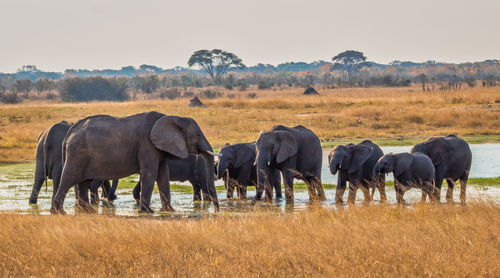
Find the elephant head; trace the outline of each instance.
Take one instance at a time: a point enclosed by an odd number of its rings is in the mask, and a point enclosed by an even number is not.
[[[378,161],[374,167],[373,172],[374,178],[378,173],[385,174],[393,172],[394,176],[396,177],[400,175],[409,169],[413,160],[413,156],[409,153],[402,153],[396,154],[390,153],[381,157]]]
[[[258,187],[257,188],[257,199],[259,199],[262,193],[262,191],[266,182],[266,175],[270,166],[283,163],[284,162],[298,153],[298,144],[294,136],[290,132],[278,130],[278,131],[261,132],[256,143],[256,158]]]
[[[240,168],[244,163],[248,162],[253,158],[253,154],[251,150],[247,146],[243,144],[237,144],[235,145],[229,145],[224,147],[220,149],[219,154],[219,160],[217,164],[217,179],[221,179],[223,176],[226,170],[230,168],[235,169]]]
[[[214,156],[213,149],[195,120],[188,118],[173,116],[163,116],[156,121],[153,126],[150,133],[150,138],[153,144],[159,149],[167,153],[171,159],[183,159],[187,158],[189,154],[199,154],[203,155],[207,163],[208,179],[208,191],[217,211],[219,207],[214,181]]]
[[[334,148],[330,153],[328,157],[329,163],[330,172],[335,175],[339,169],[342,170],[347,171],[348,174],[352,174],[358,171],[370,156],[373,150],[374,149],[368,146],[360,145],[349,144],[347,145],[339,145]]]

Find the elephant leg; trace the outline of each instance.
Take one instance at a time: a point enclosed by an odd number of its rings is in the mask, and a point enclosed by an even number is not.
[[[293,181],[294,177],[292,172],[288,170],[284,170],[283,172],[283,176],[284,182],[285,192],[286,204],[293,205],[294,203],[293,185]]]
[[[275,194],[275,198],[282,198],[281,179],[281,174],[279,170],[275,169],[271,171],[271,176],[270,178],[271,184],[274,189]]]
[[[137,201],[135,202],[140,203],[141,186],[141,183],[139,180],[133,190],[133,198]]]
[[[29,204],[36,204],[37,202],[39,193],[43,184],[45,180],[43,177],[43,174],[39,176],[37,174],[35,177],[34,183],[31,195],[29,200]],[[55,194],[54,192],[53,194]]]
[[[75,178],[77,172],[70,167],[65,167],[61,176],[60,182],[58,188],[54,197],[53,198],[51,208],[51,213],[60,213],[65,214],[63,206],[65,198],[69,190],[74,185],[76,190],[77,187],[77,183],[82,181]],[[78,193],[74,196],[76,197],[79,195]]]
[[[348,198],[347,202],[350,204],[354,204],[355,203],[356,195],[358,187],[358,185],[357,184],[353,182],[349,182],[349,191]]]
[[[141,164],[140,176],[141,184],[140,207],[140,212],[147,213],[154,213],[154,211],[150,208],[150,204],[153,191],[154,187],[155,180],[157,179],[158,173],[158,161],[151,161],[151,160],[143,165]]]
[[[92,180],[89,187],[91,194],[91,204],[94,205],[98,204],[99,202],[98,188],[102,185],[103,185],[103,181],[97,180]],[[107,192],[104,194],[107,195]],[[109,181],[108,184],[109,186]]]
[[[376,182],[377,182],[377,186],[379,191],[380,197],[380,203],[383,203],[387,201],[387,197],[385,189],[385,177],[382,175],[380,175]]]
[[[169,172],[167,160],[164,160],[160,165],[160,167],[158,173],[157,182],[160,195],[160,198],[162,205],[161,211],[167,211],[171,212],[175,211],[171,205],[170,183],[169,182]]]
[[[56,193],[59,188],[60,183],[62,174],[62,166],[56,166],[53,170],[52,174],[53,180],[52,178],[53,184],[52,200],[54,198]],[[75,196],[78,196],[78,193],[77,195],[75,191]]]
[[[311,202],[314,202],[318,200],[318,196],[317,195],[315,186],[313,183],[313,182],[309,176],[302,175],[304,176],[303,180],[305,183],[307,187],[308,192],[310,199]]]
[[[110,188],[108,199],[110,201],[116,200],[117,198],[116,192],[119,180],[117,179],[115,180],[113,180],[112,183],[111,190]]]
[[[440,202],[441,190],[442,185],[444,178],[445,169],[440,168],[439,170],[437,169],[436,168],[435,182],[434,195],[438,202]]]
[[[192,178],[189,180],[192,186],[193,190],[193,202],[197,202],[202,201],[201,190],[201,186],[200,181],[196,178]]]
[[[229,177],[225,180],[227,180],[227,198],[233,198],[235,185],[235,180],[230,177]]]
[[[88,180],[89,181],[85,181],[78,184],[78,194],[79,198],[77,203],[79,208],[88,213],[95,213],[95,211],[91,206],[89,202],[89,198],[88,193],[91,186],[92,181]]]
[[[320,176],[320,171],[317,172],[309,177],[309,180],[312,185],[314,192],[315,190],[316,197],[319,201],[323,201],[326,200],[326,199],[323,187]]]
[[[201,188],[197,181],[193,180],[194,181],[190,181],[192,185],[193,189],[193,202],[202,201],[201,192]]]
[[[363,182],[363,184],[362,184],[360,189],[362,190],[364,197],[364,202],[366,203],[370,203],[368,202],[372,201],[369,191],[369,188],[367,184]]]
[[[454,187],[455,185],[453,180],[449,179],[447,179],[448,188],[446,194],[446,199],[448,203],[453,203],[453,195]]]
[[[243,186],[243,184],[240,188],[241,192],[240,193],[240,198],[242,199],[246,199],[247,197],[247,186]]]
[[[466,177],[460,179],[460,200],[462,204],[465,204],[466,200],[466,190],[468,178],[468,174]]]
[[[335,201],[337,205],[339,205],[343,204],[343,196],[346,188],[347,182],[343,174],[339,171],[338,175],[338,179],[336,188]]]
[[[397,203],[400,205],[403,205],[405,202],[403,198],[404,194],[404,191],[402,190],[401,185],[396,185],[395,183],[394,187],[395,187]]]
[[[426,191],[427,190],[422,189],[422,193],[421,197],[422,195],[421,199],[421,203],[425,203],[427,198],[427,194],[428,195]]]

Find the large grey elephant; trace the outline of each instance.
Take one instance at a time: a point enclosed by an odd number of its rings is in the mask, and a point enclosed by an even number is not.
[[[454,182],[459,178],[461,187],[460,198],[461,202],[464,203],[466,199],[466,187],[471,166],[472,154],[468,143],[454,135],[449,135],[445,137],[438,137],[432,138],[422,143],[417,144],[412,148],[411,152],[420,152],[425,154],[430,157],[436,170],[436,193],[435,191],[436,196],[440,201],[441,186],[445,178],[448,184],[448,189],[446,195],[447,202],[453,202],[453,196]],[[426,198],[425,193],[422,198]]]
[[[219,208],[214,182],[214,161],[212,148],[199,126],[193,119],[174,116],[169,116],[153,111],[120,118],[104,115],[99,115],[88,117],[77,122],[68,132],[63,143],[63,160],[64,164],[59,189],[53,199],[51,213],[63,212],[63,205],[65,197],[70,187],[79,184],[80,205],[88,208],[88,190],[91,180],[119,179],[136,173],[140,174],[141,186],[140,211],[153,213],[150,204],[155,181],[158,185],[162,206],[162,210],[173,211],[171,203],[168,163],[168,159],[185,159],[190,154],[202,154],[207,162],[207,169],[209,180],[209,193],[216,209]]]
[[[201,192],[203,192],[203,200],[210,200],[208,188],[207,164],[205,158],[201,155],[196,155],[190,154],[186,159],[174,160],[169,160],[168,165],[170,181],[176,181],[180,182],[189,181],[193,188],[193,201],[202,201],[202,196]],[[139,181],[136,185],[133,190],[134,199],[138,202],[140,201],[140,194],[141,190]],[[116,188],[114,185],[111,189],[111,193],[115,192]]]
[[[293,182],[294,178],[302,180],[306,183],[311,201],[320,200],[326,200],[321,181],[322,151],[319,139],[312,131],[300,125],[292,128],[286,127],[282,125],[278,125],[273,127],[270,131],[261,132],[256,143],[256,155],[257,177],[258,183],[256,196],[256,200],[260,199],[264,188],[266,193],[266,200],[272,201],[272,190],[269,184],[269,178],[275,170],[281,171],[284,180],[285,188],[285,196],[287,204],[293,204],[294,200],[293,191]]]
[[[216,171],[218,179],[224,179],[228,199],[233,197],[234,188],[237,187],[237,195],[241,198],[246,198],[248,186],[257,186],[257,177],[255,161],[256,155],[256,148],[255,141],[251,143],[239,143],[225,146],[221,148],[218,155],[219,159],[217,163]],[[275,169],[271,174],[269,180],[270,184],[275,190],[275,198],[282,198],[281,187],[281,178],[279,170]]]
[[[61,121],[61,122],[54,124],[40,133],[37,144],[35,173],[33,189],[29,201],[30,204],[36,204],[38,200],[38,195],[43,184],[48,178],[53,180],[53,199],[58,189],[63,166],[62,159],[62,143],[67,132],[70,128],[71,124],[65,121]],[[96,196],[98,188],[102,183],[103,189],[103,195],[110,200],[114,200],[117,196],[113,194],[109,194],[110,190],[109,181],[96,181],[91,188],[94,197]],[[96,202],[93,197],[94,203]]]
[[[434,187],[435,169],[430,158],[426,155],[422,153],[401,153],[395,154],[391,153],[385,155],[380,158],[374,167],[373,172],[373,176],[377,176],[379,174],[385,174],[393,172],[394,178],[394,185],[396,193],[397,201],[400,205],[404,203],[403,194],[411,188],[420,188],[428,194],[434,202]]]
[[[330,172],[334,175],[338,172],[338,180],[336,190],[335,202],[339,204],[343,203],[343,197],[346,187],[346,182],[349,181],[349,190],[348,203],[354,203],[357,189],[360,187],[364,195],[365,201],[371,201],[376,187],[378,187],[380,194],[381,202],[386,201],[385,186],[385,175],[379,174],[376,177],[372,176],[373,169],[379,158],[383,156],[383,152],[380,147],[369,140],[366,140],[358,144],[338,145],[331,151],[328,157]],[[369,190],[372,186],[372,194],[370,197]]]

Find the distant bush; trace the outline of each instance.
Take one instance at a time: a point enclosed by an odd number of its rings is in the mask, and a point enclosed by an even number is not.
[[[168,88],[160,90],[159,97],[163,99],[167,98],[172,100],[177,98],[181,97],[182,93],[182,91],[178,88]]]
[[[21,98],[19,97],[17,93],[10,91],[0,91],[0,102],[8,104],[12,104],[21,102]]]
[[[247,96],[248,98],[253,99],[257,97],[257,94],[255,93],[249,93]]]
[[[261,90],[268,89],[272,87],[274,85],[270,82],[264,81],[260,81],[258,84],[258,89]]]
[[[70,78],[63,80],[61,88],[61,96],[63,101],[86,101],[101,100],[122,101],[128,99],[127,91],[128,87],[127,78],[114,78],[92,77],[83,78],[77,77],[75,78]]]
[[[183,93],[183,97],[193,97],[194,95],[195,94],[191,91],[186,91]]]
[[[200,93],[200,96],[211,99],[214,99],[218,97],[222,96],[222,93],[215,91],[213,91],[209,89],[205,90]]]

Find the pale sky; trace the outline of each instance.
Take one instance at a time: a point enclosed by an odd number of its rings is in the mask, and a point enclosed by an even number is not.
[[[300,61],[329,60],[340,52],[349,49],[363,51],[370,61],[385,63],[395,60],[461,62],[500,59],[500,0],[421,0],[417,1],[401,0],[369,0],[331,1],[259,0],[240,1],[236,0],[174,0],[0,0],[0,72],[14,72],[23,65],[32,64],[45,71],[62,71],[69,68],[82,69],[117,69],[129,65],[151,64],[165,68],[177,66],[187,66],[187,60],[195,50],[219,48],[235,53],[249,66],[259,63],[277,64],[289,61]]]

